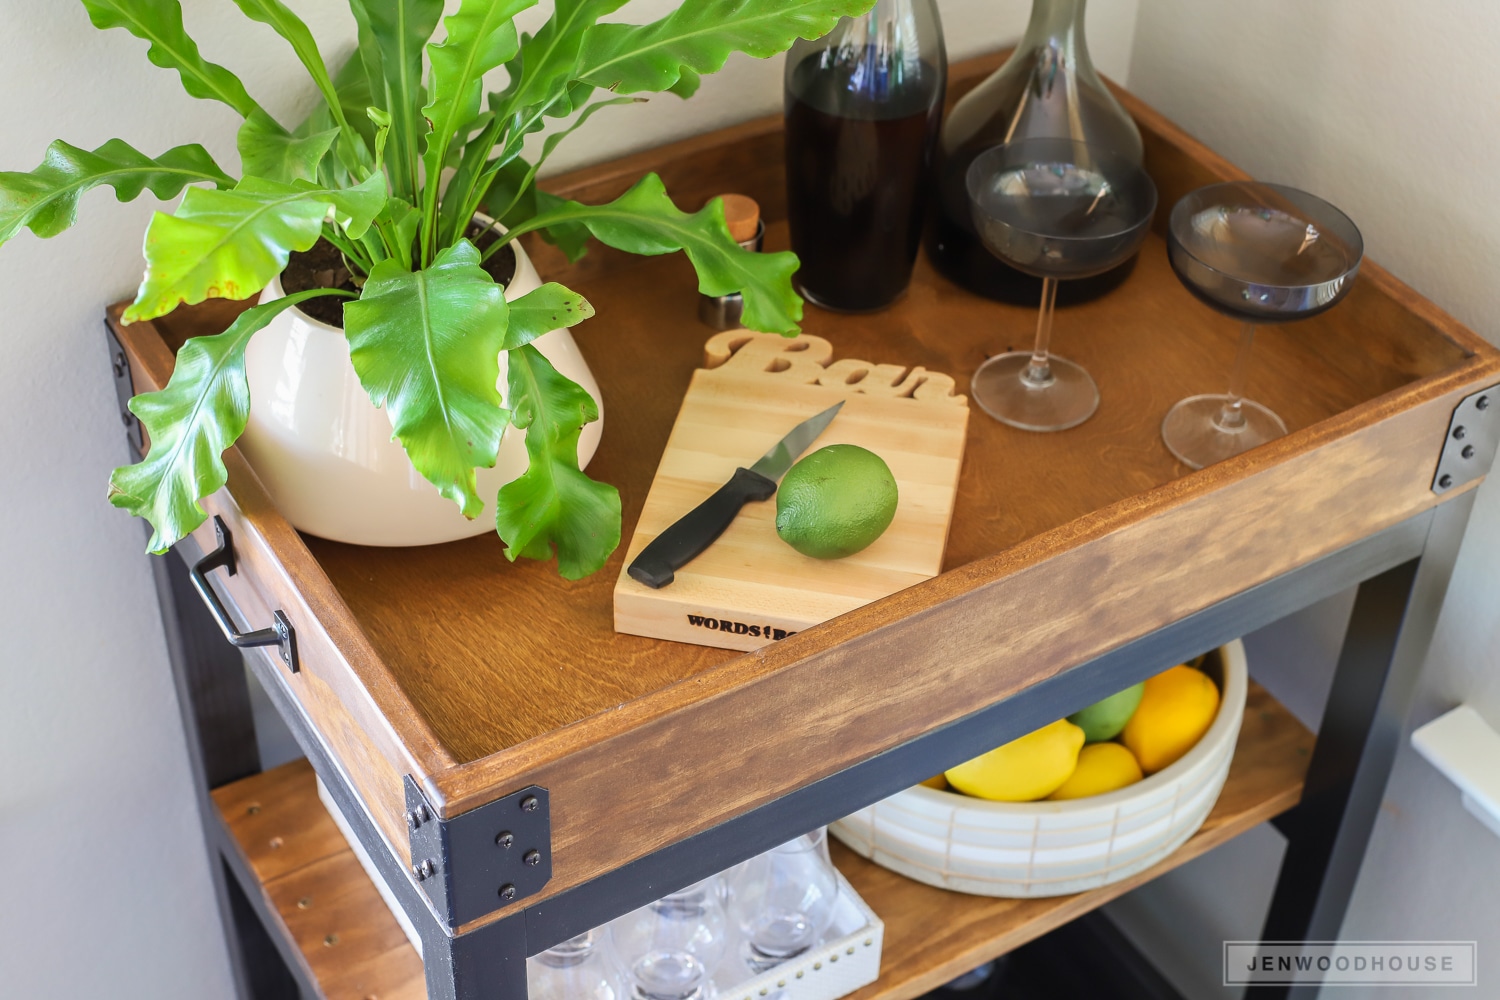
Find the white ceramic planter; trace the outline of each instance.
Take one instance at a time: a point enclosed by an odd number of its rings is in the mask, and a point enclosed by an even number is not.
[[[295,307],[284,312],[252,339],[245,356],[251,399],[249,422],[238,444],[287,520],[301,531],[336,541],[375,546],[412,546],[446,542],[494,530],[493,503],[499,488],[519,476],[527,467],[523,430],[506,429],[494,468],[477,470],[478,491],[487,507],[473,522],[412,468],[384,412],[374,406],[356,378],[343,330],[315,320]],[[602,432],[603,407],[598,387],[569,330],[559,328],[533,342],[558,371],[583,387],[600,405],[601,418],[583,427],[578,446],[580,466],[592,459]],[[517,271],[505,294],[510,301],[542,284],[524,249],[514,243]],[[284,294],[278,277],[261,295],[262,303]],[[499,389],[505,395],[507,356],[501,352]]]
[[[1019,803],[991,802],[925,786],[910,788],[833,824],[829,831],[862,856],[919,882],[966,893],[1002,897],[1043,897],[1076,893],[1125,879],[1156,864],[1187,841],[1209,815],[1226,779],[1243,717],[1249,676],[1243,644],[1237,639],[1219,649],[1221,700],[1218,714],[1205,736],[1179,761],[1133,785],[1107,794],[1074,800]]]

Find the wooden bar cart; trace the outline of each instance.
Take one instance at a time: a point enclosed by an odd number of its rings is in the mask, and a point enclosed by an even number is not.
[[[887,924],[882,976],[858,1000],[912,998],[1273,817],[1290,841],[1264,935],[1272,940],[1337,937],[1477,486],[1492,462],[1500,405],[1500,353],[1371,263],[1341,306],[1304,324],[1264,330],[1250,390],[1288,420],[1288,437],[1198,473],[1177,464],[1158,437],[1160,418],[1181,395],[1219,389],[1237,333],[1180,289],[1165,259],[1165,209],[1196,185],[1244,175],[1124,92],[1165,206],[1130,278],[1109,297],[1059,314],[1065,350],[1097,375],[1104,401],[1091,421],[1058,435],[1026,434],[973,414],[943,575],[749,654],[614,633],[610,599],[623,548],[598,575],[570,584],[549,565],[506,562],[495,536],[416,549],[366,549],[299,535],[281,518],[239,452],[228,451],[229,486],[203,502],[213,517],[155,569],[238,976],[246,996],[516,1000],[526,996],[526,957],[1088,704],[1158,671],[1357,584],[1360,590],[1317,740],[1264,690],[1253,688],[1229,783],[1206,825],[1166,863],[1124,883],[1075,896],[1023,901],[961,896],[915,884],[836,848],[836,863]],[[575,331],[605,393],[605,437],[589,474],[620,487],[628,537],[705,338],[691,269],[677,257],[637,258],[597,249],[576,266],[536,243],[538,268],[586,294],[600,315]],[[988,354],[1027,342],[1034,313],[970,297],[920,263],[909,295],[886,313],[855,318],[809,310],[803,327],[853,357],[903,360],[965,379]],[[761,201],[771,248],[786,246],[780,118],[760,120],[554,179],[552,191],[586,199],[610,198],[652,169],[686,207],[733,187]],[[221,302],[126,328],[111,309],[108,324],[121,398],[165,384],[183,338],[224,328],[240,306]],[[307,758],[261,774],[240,655],[220,631],[261,628],[247,657]],[[409,945],[315,793],[315,771],[420,935],[423,958]],[[998,55],[953,67],[954,96],[998,65]],[[537,863],[495,846],[500,830],[513,830]]]

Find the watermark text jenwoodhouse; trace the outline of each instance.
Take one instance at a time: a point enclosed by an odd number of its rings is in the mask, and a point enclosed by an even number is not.
[[[1266,985],[1279,984],[1477,986],[1476,942],[1469,941],[1355,941],[1283,942],[1225,941],[1224,946],[1224,985]]]

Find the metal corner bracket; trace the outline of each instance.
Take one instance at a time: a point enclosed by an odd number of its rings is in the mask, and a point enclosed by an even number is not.
[[[1500,384],[1471,394],[1463,399],[1454,410],[1444,441],[1431,487],[1433,493],[1442,494],[1487,475],[1492,465],[1500,437]]]
[[[552,871],[549,798],[547,790],[533,785],[448,820],[441,820],[420,787],[408,773],[403,779],[412,860],[411,873],[451,932],[462,925],[539,892],[550,879]]]

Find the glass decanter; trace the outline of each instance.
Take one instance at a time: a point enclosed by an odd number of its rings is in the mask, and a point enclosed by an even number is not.
[[[1095,71],[1084,39],[1085,0],[1034,0],[1027,30],[1008,62],[954,105],[942,127],[934,164],[934,198],[927,240],[928,254],[939,271],[972,292],[1013,304],[1032,304],[1042,296],[1042,280],[1016,269],[992,255],[981,242],[972,221],[965,180],[968,167],[977,156],[996,145],[1028,139],[1068,139],[1102,150],[1111,150],[1140,165],[1144,151],[1138,128]],[[1129,274],[1132,260],[1098,276],[1063,282],[1057,292],[1061,304],[1092,299],[1117,286]]]

